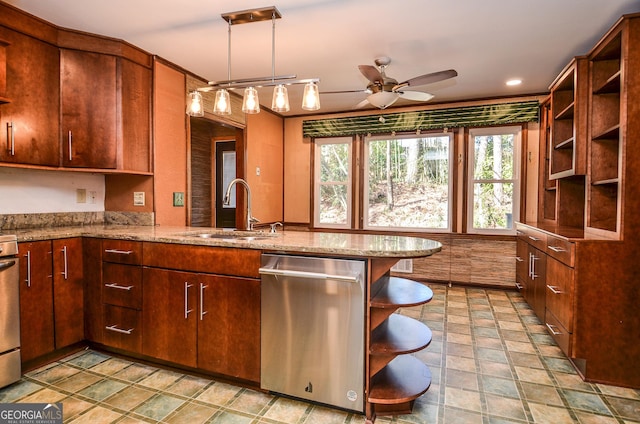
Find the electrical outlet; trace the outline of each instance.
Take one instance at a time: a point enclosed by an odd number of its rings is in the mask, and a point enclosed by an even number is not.
[[[96,203],[97,197],[97,191],[89,191],[88,196],[89,199],[89,203],[94,204]]]
[[[86,203],[87,199],[86,198],[86,189],[77,189],[76,192],[76,202],[79,203]]]
[[[174,192],[173,195],[173,206],[176,207],[183,207],[184,205],[184,193],[182,192]]]
[[[135,192],[133,193],[134,201],[134,206],[144,206],[145,204],[145,192]]]

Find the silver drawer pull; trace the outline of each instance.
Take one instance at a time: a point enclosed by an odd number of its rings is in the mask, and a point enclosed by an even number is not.
[[[530,239],[534,241],[540,241],[540,239],[533,236],[528,236],[529,238]]]
[[[563,292],[555,286],[547,285],[547,287],[552,293],[557,294],[563,294]]]
[[[119,285],[116,283],[105,283],[105,287],[107,287],[117,289],[130,291],[134,286],[125,286]]]
[[[524,262],[524,261],[521,257],[517,256],[515,258],[517,262]]]
[[[566,252],[567,252],[567,250],[563,248],[554,246],[547,246],[549,249],[557,253]]]
[[[123,334],[130,335],[131,335],[134,329],[135,328],[130,328],[129,330],[125,330],[118,328],[117,329],[117,325],[112,325],[110,326],[106,326],[105,329],[111,331]]]
[[[522,290],[523,288],[523,287],[520,283],[516,283],[515,285],[518,290]]]
[[[558,336],[558,335],[562,335],[562,332],[556,331],[555,328],[557,327],[548,323],[546,323],[546,326],[552,334]]]
[[[111,249],[107,249],[106,248],[105,253],[112,253],[116,254],[129,255],[133,253],[134,252],[130,250],[124,251],[125,250]]]

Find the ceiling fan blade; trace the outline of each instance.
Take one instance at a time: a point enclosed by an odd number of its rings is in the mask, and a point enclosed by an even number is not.
[[[441,81],[452,78],[457,76],[458,74],[455,70],[451,69],[449,70],[441,71],[422,75],[417,77],[412,78],[402,83],[397,85],[401,87],[406,86],[417,86],[429,84]]]
[[[366,99],[360,102],[355,106],[354,105],[354,109],[359,109],[367,106],[368,104],[369,106],[369,101]]]
[[[397,93],[399,94],[400,98],[407,100],[416,101],[428,101],[430,100],[435,96],[431,94],[423,92],[415,91],[398,91]]]
[[[363,75],[372,83],[383,83],[383,77],[378,69],[371,65],[359,65],[358,68]]]

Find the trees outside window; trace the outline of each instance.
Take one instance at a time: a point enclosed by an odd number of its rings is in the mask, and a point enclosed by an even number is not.
[[[448,134],[430,134],[425,136],[379,137],[365,138],[363,228],[368,229],[431,230],[450,231],[451,213],[450,201],[451,195],[451,174],[452,135]]]
[[[513,217],[519,217],[520,183],[519,179],[520,155],[520,127],[495,127],[469,130],[469,152],[467,218],[467,233],[514,233]]]
[[[315,190],[314,213],[315,226],[329,228],[351,228],[352,204],[351,200],[352,172],[352,137],[343,137],[341,138],[324,138],[315,140]]]

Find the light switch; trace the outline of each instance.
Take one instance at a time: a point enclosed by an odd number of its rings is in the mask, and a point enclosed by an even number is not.
[[[260,167],[256,167],[256,176],[260,176]]]
[[[182,192],[174,192],[173,195],[173,206],[176,207],[183,207],[184,205],[184,193]]]

